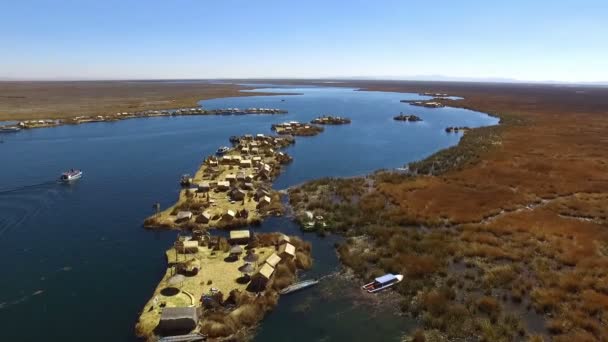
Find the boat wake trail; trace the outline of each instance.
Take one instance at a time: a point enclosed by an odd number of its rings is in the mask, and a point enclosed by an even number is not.
[[[52,185],[43,191],[40,191],[41,184],[34,186],[22,187],[18,190],[13,189],[8,192],[0,193],[0,238],[11,229],[21,227],[28,218],[31,219],[38,215],[44,208],[48,208],[50,204],[57,200],[58,197],[61,196],[61,191]],[[47,185],[55,184],[55,182],[48,182]],[[29,189],[36,189],[33,191],[25,191]]]
[[[8,189],[0,189],[0,195],[5,194],[12,193],[20,191],[27,190],[34,188],[40,187],[44,187],[49,185],[58,184],[61,182],[57,180],[51,180],[53,181],[48,181],[40,183],[22,186],[14,188]]]

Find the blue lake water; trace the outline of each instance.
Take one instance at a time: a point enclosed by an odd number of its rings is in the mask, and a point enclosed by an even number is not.
[[[0,135],[0,264],[3,274],[0,284],[0,341],[62,340],[67,341],[132,341],[134,324],[141,309],[164,273],[165,265],[164,251],[174,241],[175,233],[146,231],[141,226],[142,220],[152,212],[152,204],[159,201],[163,207],[173,204],[179,191],[178,180],[181,174],[194,172],[204,157],[213,153],[218,146],[228,144],[228,136],[249,133],[271,133],[270,124],[289,120],[308,121],[324,113],[351,117],[352,125],[329,126],[318,137],[298,138],[295,145],[286,150],[295,160],[276,181],[274,187],[280,189],[323,176],[351,176],[365,174],[377,169],[399,167],[457,143],[461,136],[445,134],[446,126],[480,126],[496,124],[498,120],[481,113],[451,108],[429,109],[398,102],[404,99],[424,99],[416,94],[355,91],[347,88],[283,87],[255,90],[273,92],[295,92],[303,95],[260,96],[217,99],[201,102],[205,108],[236,107],[268,107],[288,109],[287,115],[275,115],[163,117],[30,130]],[[380,313],[370,321],[370,309],[363,305],[354,305],[351,296],[357,284],[342,284],[347,290],[337,291],[323,287],[282,298],[279,305],[262,324],[257,339],[261,341],[281,341],[288,335],[294,341],[365,339],[397,340],[409,327],[410,321]],[[307,234],[305,238],[313,241],[315,267],[304,276],[322,276],[333,272],[340,267],[333,248],[336,237],[323,239]],[[285,218],[271,218],[259,230],[300,234],[296,227]],[[61,171],[71,167],[84,169],[85,177],[71,185],[54,182]],[[415,114],[425,120],[420,123],[395,122],[392,117],[400,112]]]

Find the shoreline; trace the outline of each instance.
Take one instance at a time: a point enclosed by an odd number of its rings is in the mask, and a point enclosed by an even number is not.
[[[115,122],[124,120],[135,119],[159,117],[189,116],[232,115],[274,115],[287,114],[286,110],[271,108],[250,108],[242,109],[236,108],[214,109],[209,110],[205,109],[201,106],[189,108],[181,108],[166,110],[151,110],[140,112],[124,112],[106,115],[90,116],[78,116],[66,119],[47,119],[19,121],[14,124],[4,125],[0,125],[0,129],[4,129],[27,130],[31,129],[56,127],[66,125],[77,125],[89,123],[108,122]]]
[[[0,121],[45,120],[68,119],[79,116],[89,116],[93,117],[113,113],[169,110],[176,108],[185,108],[198,107],[200,101],[218,98],[254,96],[279,96],[298,95],[289,91],[277,93],[253,92],[257,88],[233,83],[227,84],[208,81],[196,82],[132,81],[0,81],[0,92],[3,96],[0,105]]]
[[[299,188],[310,187],[306,198],[317,201],[311,194],[320,196],[319,201],[332,200],[337,211],[348,213],[363,211],[363,216],[354,218],[337,213],[335,219],[346,222],[337,232],[350,237],[366,237],[367,240],[349,240],[340,247],[340,261],[354,268],[359,276],[372,277],[377,270],[406,273],[406,281],[395,289],[405,296],[401,310],[419,318],[420,329],[413,331],[407,339],[452,338],[475,335],[483,338],[532,339],[560,338],[594,340],[608,332],[592,314],[608,306],[594,302],[608,300],[599,286],[603,279],[595,275],[608,261],[599,243],[608,237],[602,227],[607,223],[600,202],[607,199],[606,155],[597,144],[606,122],[599,89],[592,96],[570,89],[519,88],[518,98],[476,85],[462,86],[463,91],[450,90],[459,86],[440,84],[431,89],[458,96],[462,100],[440,99],[447,106],[479,111],[500,118],[500,125],[477,128],[467,132],[457,145],[410,164],[411,176],[388,172],[373,175],[375,183],[354,201],[342,199],[335,203],[336,193],[356,193],[366,188],[349,180],[310,181]],[[344,85],[351,87],[357,85],[363,90],[414,92],[413,85],[385,82],[365,88],[359,82]],[[556,149],[566,152],[568,163],[555,156]],[[574,277],[586,277],[587,283],[573,286]],[[589,99],[583,102],[572,99],[583,96]],[[576,142],[576,153],[568,145]],[[586,125],[576,125],[583,119],[588,121]],[[418,93],[427,88],[417,85]],[[495,86],[501,90],[510,86]]]

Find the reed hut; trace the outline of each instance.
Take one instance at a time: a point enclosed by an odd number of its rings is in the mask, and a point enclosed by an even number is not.
[[[174,335],[185,334],[193,330],[197,325],[199,318],[199,313],[195,307],[165,307],[162,311],[158,328],[162,335]]]
[[[232,244],[247,244],[249,243],[251,238],[250,231],[248,230],[231,230],[229,236],[229,242]]]
[[[193,216],[192,212],[188,211],[179,211],[177,214],[175,222],[185,222],[189,221],[192,217]]]
[[[230,187],[230,182],[228,181],[219,181],[217,184],[217,189],[221,191],[225,191],[229,189]]]
[[[281,260],[281,257],[276,253],[274,253],[266,259],[265,263],[268,264],[274,268]]]
[[[230,193],[230,198],[235,201],[240,201],[244,199],[246,195],[246,192],[240,189],[236,188],[234,188]]]
[[[278,255],[283,259],[294,259],[296,255],[295,254],[296,251],[295,246],[290,243],[285,243],[280,245],[278,251]]]

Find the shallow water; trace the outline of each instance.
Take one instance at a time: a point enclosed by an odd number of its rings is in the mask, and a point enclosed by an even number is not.
[[[375,92],[360,92],[342,88],[289,87],[288,91],[304,94],[217,99],[201,102],[206,108],[235,107],[276,107],[290,110],[288,115],[162,117],[29,130],[3,136],[0,148],[0,266],[4,272],[0,286],[0,340],[130,341],[138,314],[165,271],[164,250],[171,245],[176,233],[146,231],[141,226],[142,220],[152,212],[152,204],[159,201],[164,208],[177,199],[179,175],[193,173],[206,155],[212,154],[219,145],[227,145],[229,136],[250,133],[270,133],[270,124],[290,120],[307,121],[321,114],[334,114],[351,117],[351,125],[329,126],[320,136],[298,139],[296,145],[286,150],[295,158],[273,185],[282,188],[323,176],[350,176],[364,174],[380,168],[394,168],[457,143],[460,136],[443,133],[446,126],[478,126],[495,124],[498,120],[479,113],[451,108],[433,109],[413,107],[398,101],[404,99],[421,99],[418,95]],[[258,340],[284,340],[288,332],[291,340],[307,341],[367,337],[394,340],[409,326],[407,320],[384,313],[368,321],[370,309],[360,303],[354,306],[350,291],[358,285],[345,283],[345,290],[323,297],[323,286],[282,298],[278,307],[264,322],[258,334]],[[315,266],[305,277],[322,276],[336,271],[339,266],[333,247],[335,237],[324,239],[306,235],[313,243]],[[284,218],[271,218],[259,230],[300,234],[296,226]],[[84,169],[84,178],[70,185],[55,182],[61,171],[72,167]],[[402,111],[423,117],[423,123],[395,122],[392,117]],[[285,92],[286,88],[261,90]]]

